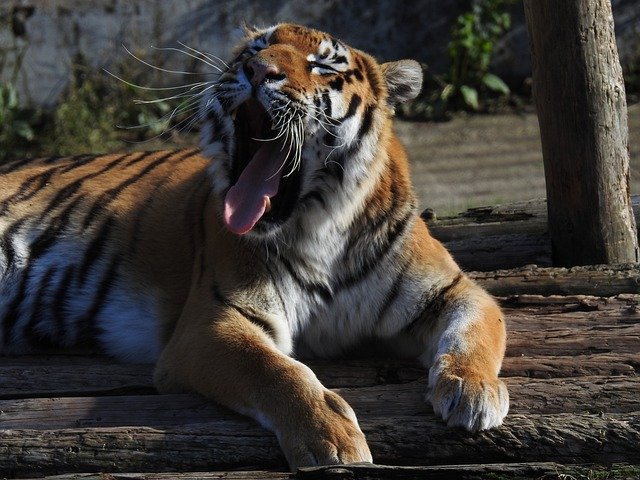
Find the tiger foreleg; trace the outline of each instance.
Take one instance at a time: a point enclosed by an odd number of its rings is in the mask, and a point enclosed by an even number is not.
[[[325,388],[310,369],[279,351],[266,332],[233,309],[220,308],[215,315],[205,316],[202,312],[211,311],[211,304],[203,308],[193,308],[190,316],[188,307],[179,322],[156,367],[155,382],[159,391],[164,392],[184,389],[198,392],[240,413],[250,416],[275,434],[291,468],[308,465],[371,462],[371,455],[364,436],[359,427],[353,410],[341,397]]]
[[[506,386],[498,377],[505,348],[506,331],[502,314],[496,302],[486,293],[466,277],[460,275],[453,286],[444,294],[437,317],[425,320],[424,325],[416,327],[427,345],[420,359],[430,370],[426,399],[433,405],[434,412],[442,417],[449,426],[461,426],[472,432],[500,426],[509,409],[509,396]]]

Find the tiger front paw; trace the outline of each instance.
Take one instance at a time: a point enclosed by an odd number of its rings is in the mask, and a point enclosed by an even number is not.
[[[501,425],[509,409],[509,395],[506,385],[495,376],[485,375],[469,369],[452,367],[453,363],[451,355],[442,355],[430,369],[427,400],[431,402],[435,413],[441,416],[449,426],[463,427],[472,432],[493,428]]]
[[[285,431],[278,432],[278,439],[292,471],[302,466],[310,466],[372,462],[372,457],[363,433],[358,425],[355,414],[349,405],[338,395],[328,390],[324,390],[323,394],[313,406],[308,414],[290,423],[290,427]]]

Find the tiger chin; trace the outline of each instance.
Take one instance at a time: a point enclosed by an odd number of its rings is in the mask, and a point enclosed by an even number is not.
[[[276,434],[290,467],[373,461],[353,410],[339,395],[325,388],[307,366],[293,358],[303,355],[342,356],[364,339],[375,338],[404,356],[415,356],[429,371],[426,398],[446,424],[473,432],[499,426],[508,412],[508,391],[498,376],[505,349],[505,327],[501,311],[492,297],[467,277],[418,216],[406,154],[393,130],[394,107],[417,96],[423,79],[418,63],[408,60],[380,64],[367,55],[322,32],[287,23],[264,29],[248,29],[232,63],[201,97],[201,150],[153,152],[19,161],[0,166],[0,354],[36,353],[41,347],[91,345],[121,360],[156,362],[154,379],[159,392],[195,391],[252,418]]]

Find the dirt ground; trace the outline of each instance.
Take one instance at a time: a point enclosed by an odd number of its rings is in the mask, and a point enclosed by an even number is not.
[[[439,217],[456,213],[472,207],[545,197],[544,174],[537,116],[533,113],[507,114],[460,116],[448,122],[438,123],[421,123],[397,122],[396,129],[407,147],[412,163],[413,179],[421,208],[431,207]],[[629,105],[629,124],[631,161],[632,193],[640,193],[640,104]]]

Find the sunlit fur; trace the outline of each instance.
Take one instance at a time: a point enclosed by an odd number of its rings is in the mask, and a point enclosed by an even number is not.
[[[15,354],[87,343],[124,360],[157,361],[155,380],[160,391],[196,391],[251,417],[275,433],[291,466],[372,460],[352,409],[336,394],[325,389],[310,370],[292,356],[346,354],[366,340],[375,340],[401,355],[417,357],[430,370],[426,397],[446,423],[473,431],[499,426],[508,410],[508,393],[498,374],[506,345],[503,315],[493,299],[464,274],[418,216],[406,155],[391,126],[395,106],[418,95],[422,78],[418,64],[409,60],[382,64],[326,34],[295,25],[282,24],[263,30],[250,29],[228,65],[194,50],[184,50],[209,60],[221,71],[219,77],[197,87],[198,110],[195,117],[201,121],[201,150],[25,160],[0,166],[0,353]],[[284,213],[273,222],[266,215],[245,235],[232,234],[221,219],[226,194],[237,176],[235,109],[250,98],[257,99],[271,116],[274,135],[290,150],[282,164],[282,186],[298,178],[297,190],[280,200]],[[278,72],[261,82],[247,62]]]

